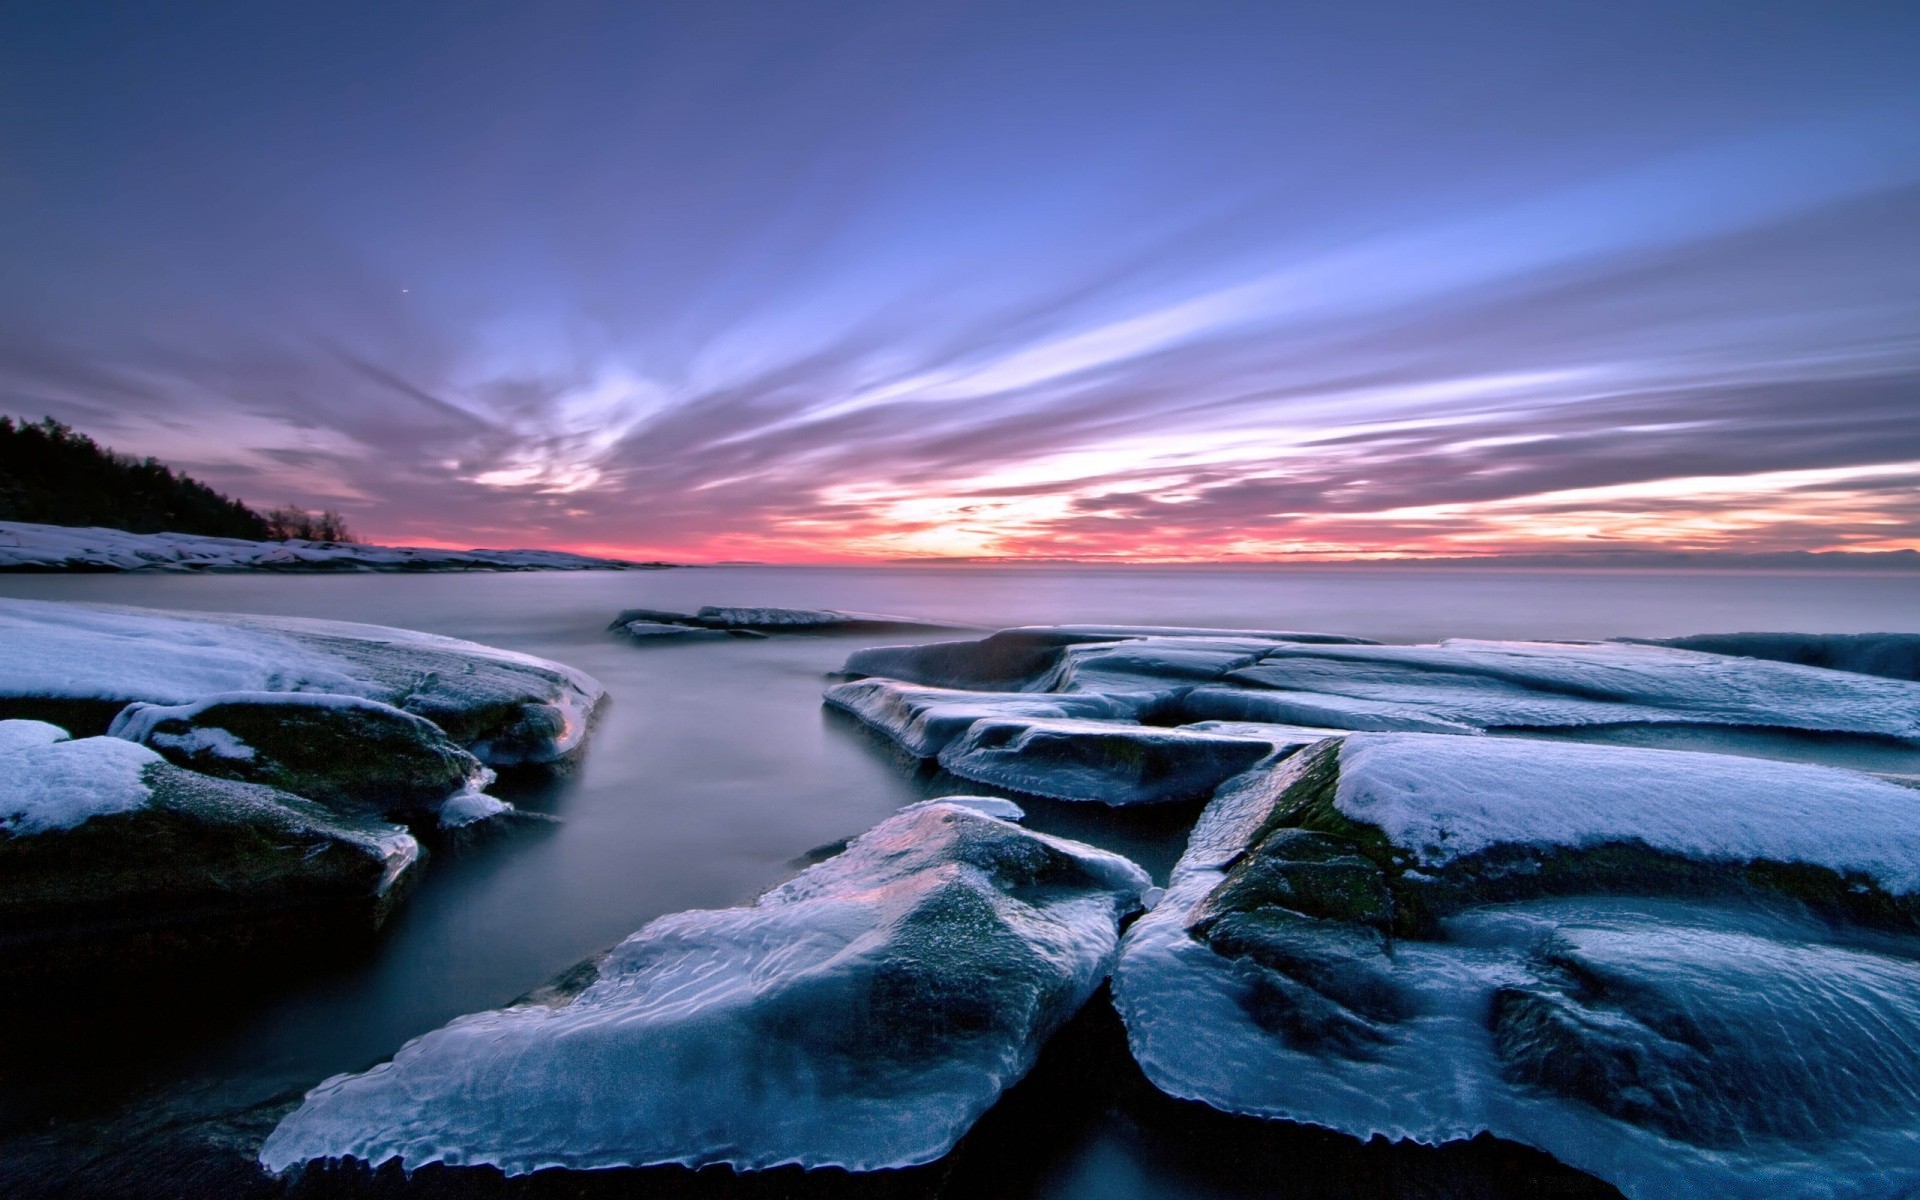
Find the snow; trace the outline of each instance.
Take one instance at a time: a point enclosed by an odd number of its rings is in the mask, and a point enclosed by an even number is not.
[[[785,1164],[876,1170],[938,1159],[1030,1065],[1046,1037],[1088,998],[1112,965],[1119,919],[1138,906],[1147,875],[1117,855],[1030,832],[958,804],[931,802],[904,810],[747,908],[679,913],[656,920],[598,961],[596,981],[570,999],[467,1016],[409,1043],[387,1065],[323,1082],[267,1138],[259,1159],[276,1173],[312,1160],[351,1157],[373,1164],[492,1164],[512,1176],[550,1167],[585,1169],[664,1163],[762,1168]]]
[[[0,571],[116,570],[121,571],[285,571],[623,570],[660,564],[639,564],[546,550],[453,550],[305,541],[263,542],[175,533],[141,534],[96,527],[71,527],[0,521]]]
[[[66,741],[70,736],[65,729],[49,723],[33,720],[0,720],[0,756],[31,748]]]
[[[551,705],[555,724],[531,746],[495,746],[491,763],[559,758],[578,746],[604,690],[593,678],[570,667],[518,653],[419,632],[344,622],[213,613],[187,613],[69,602],[0,600],[0,695],[180,704],[231,692],[314,693],[382,701],[441,722],[444,712],[485,711],[510,703]]]
[[[1869,875],[1891,894],[1920,893],[1920,810],[1912,791],[1871,775],[1825,767],[1693,752],[1441,735],[1356,733],[1344,741],[1335,805],[1345,816],[1380,827],[1395,844],[1413,851],[1424,866],[1437,867],[1486,849],[1508,843],[1581,848],[1627,840],[1696,860],[1802,863]]]
[[[148,768],[165,761],[152,750],[117,738],[96,737],[26,746],[0,756],[0,831],[18,838],[74,828],[93,818],[132,811],[147,806],[154,794],[143,778]]]
[[[1424,646],[1283,646],[1270,651],[1259,664],[1230,673],[1228,682],[1392,704],[1439,720],[1477,727],[1562,727],[1598,724],[1692,722],[1920,739],[1920,684],[1791,664],[1635,644],[1490,642],[1458,639]]]
[[[457,794],[444,801],[438,811],[438,823],[442,829],[464,828],[514,811],[513,805],[481,792],[469,791]]]
[[[1075,717],[1130,722],[1157,696],[1055,695],[971,691],[913,685],[885,679],[872,678],[833,685],[823,694],[826,705],[849,713],[917,757],[933,758],[978,720],[991,717],[1062,718]]]

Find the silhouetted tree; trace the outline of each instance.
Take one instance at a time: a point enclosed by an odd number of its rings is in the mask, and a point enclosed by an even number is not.
[[[117,454],[52,418],[30,423],[0,416],[0,519],[72,526],[99,526],[143,533],[171,532],[261,540],[267,536],[267,521],[250,508],[185,475],[179,475],[152,458],[139,459]]]
[[[283,540],[301,539],[315,541],[349,543],[357,540],[348,529],[344,519],[337,511],[328,509],[316,515],[297,505],[289,504],[268,511],[265,515],[267,532],[265,536],[270,540]]]

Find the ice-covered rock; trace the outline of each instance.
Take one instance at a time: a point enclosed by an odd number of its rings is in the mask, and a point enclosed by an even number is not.
[[[913,805],[747,908],[682,913],[657,920],[597,961],[589,977],[531,1003],[466,1017],[405,1045],[389,1064],[323,1082],[266,1140],[260,1160],[274,1172],[323,1159],[493,1165],[507,1173],[670,1163],[758,1168],[789,1164],[872,1170],[938,1159],[1032,1063],[1042,1043],[1099,985],[1111,963],[1120,920],[1137,906],[1150,881],[1136,866],[1104,851],[1022,830],[959,803]]]
[[[1815,634],[1779,632],[1747,632],[1741,633],[1696,635],[1667,639],[1624,639],[1620,641],[1768,660],[1911,681],[1920,681],[1920,633]]]
[[[856,634],[951,630],[972,627],[966,625],[904,616],[825,609],[706,606],[691,614],[655,609],[628,609],[619,614],[608,628],[644,642],[672,640],[677,636],[681,640],[711,639],[721,636],[752,638],[778,634]]]
[[[348,696],[293,692],[220,693],[183,705],[131,704],[114,719],[108,734],[149,746],[176,764],[206,774],[268,785],[321,803],[338,812],[412,820],[430,817],[449,796],[486,787],[494,773],[454,743],[433,722],[378,701]]]
[[[172,612],[84,603],[0,600],[0,716],[44,717],[81,732],[102,731],[129,701],[179,706],[226,692],[320,693],[376,700],[433,721],[456,743],[490,765],[554,761],[579,748],[604,689],[588,675],[557,663],[460,640],[386,627],[332,621],[225,614]]]
[[[1191,722],[1222,720],[1314,725],[1345,730],[1471,734],[1484,732],[1478,727],[1440,718],[1414,705],[1312,692],[1228,686],[1197,686],[1172,702],[1173,713]]]
[[[848,657],[842,673],[855,677],[880,676],[933,686],[998,690],[1052,690],[1048,681],[1066,647],[1096,643],[1128,642],[1152,639],[1163,643],[1191,639],[1271,645],[1278,642],[1371,644],[1362,639],[1326,634],[1160,627],[1069,625],[1045,627],[1022,627],[998,631],[985,639],[906,646],[871,647],[857,651]],[[1191,670],[1155,676],[1193,681]]]
[[[1274,753],[1274,746],[1262,738],[1069,718],[988,717],[976,721],[938,754],[940,767],[959,778],[1050,799],[1097,802],[1115,806],[1203,799],[1224,781]]]
[[[514,805],[478,791],[465,791],[449,798],[437,808],[438,825],[444,829],[464,829],[486,822],[499,820],[515,812]]]
[[[147,747],[114,737],[45,742],[0,753],[0,974],[23,986],[40,977],[79,971],[143,969],[278,944],[281,951],[377,926],[396,901],[419,856],[418,844],[404,830],[383,823],[342,817],[310,801],[271,788],[202,776],[173,766]]]
[[[1224,788],[1204,813],[1161,903],[1127,933],[1114,991],[1136,1058],[1160,1089],[1232,1112],[1325,1125],[1355,1135],[1442,1142],[1486,1132],[1539,1147],[1638,1196],[1883,1196],[1920,1186],[1920,809],[1909,790],[1853,772],[1703,754],[1448,736],[1359,733],[1313,747],[1269,772],[1249,772]]]
[[[255,571],[288,572],[369,572],[587,570],[659,569],[670,564],[629,562],[548,550],[454,550],[295,540],[264,542],[176,533],[143,534],[98,527],[72,527],[0,521],[0,572],[112,571],[211,572]]]
[[[829,686],[824,695],[826,705],[848,713],[888,737],[908,753],[918,758],[933,758],[977,720],[994,717],[1045,718],[1079,718],[1131,722],[1158,698],[1152,695],[1039,694],[980,692],[913,685],[885,679],[868,678]]]
[[[1617,724],[1710,724],[1920,739],[1920,684],[1769,661],[1634,644],[1494,642],[1452,639],[1433,646],[1280,646],[1253,665],[1229,672],[1226,683],[1333,696],[1469,727],[1556,728]],[[1314,724],[1346,724],[1302,711],[1292,719]]]
[[[1195,636],[1175,638],[1152,637],[1109,643],[1087,643],[1062,647],[1051,670],[1034,682],[1033,690],[1048,692],[1084,692],[1141,691],[1174,687],[1191,687],[1215,681],[1238,669],[1256,664],[1275,647],[1274,641],[1252,638],[1217,638]]]

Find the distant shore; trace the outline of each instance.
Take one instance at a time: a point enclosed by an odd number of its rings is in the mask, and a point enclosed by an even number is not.
[[[74,527],[0,521],[0,573],[354,573],[405,573],[471,571],[504,572],[668,569],[680,564],[599,558],[560,551],[525,549],[456,550],[300,540],[262,541],[166,533],[140,534],[100,527]]]

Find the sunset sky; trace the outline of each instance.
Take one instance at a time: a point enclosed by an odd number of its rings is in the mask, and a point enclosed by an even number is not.
[[[24,5],[0,18],[0,413],[61,418],[123,451],[157,455],[250,502],[339,507],[363,536],[402,543],[560,547],[650,557],[792,561],[958,555],[1188,559],[1658,547],[1743,550],[1920,548],[1920,5],[1852,3],[979,3],[707,3]]]

